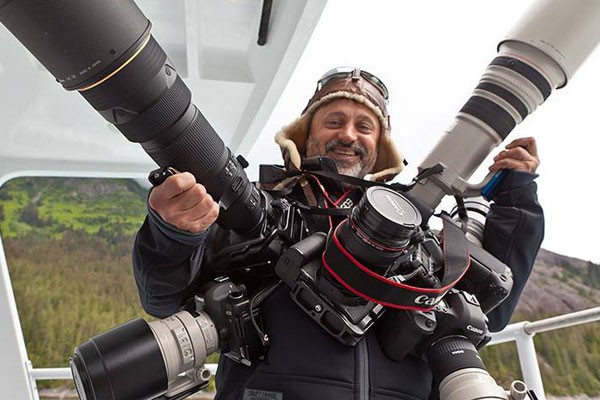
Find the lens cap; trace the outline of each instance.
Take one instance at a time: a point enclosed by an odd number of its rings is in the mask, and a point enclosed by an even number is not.
[[[422,219],[420,214],[416,207],[406,198],[392,189],[377,186],[368,188],[360,203],[353,214],[353,221],[365,233],[380,242],[400,247],[409,239],[412,233],[421,223]]]

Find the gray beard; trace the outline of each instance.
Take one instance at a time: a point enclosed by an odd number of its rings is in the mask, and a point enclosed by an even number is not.
[[[356,177],[359,177],[363,167],[363,163],[357,163],[350,166],[346,166],[342,165],[336,160],[334,158],[338,172],[339,173],[345,175]]]
[[[359,142],[355,142],[350,146],[345,146],[349,148],[350,148],[356,152],[360,155],[360,162],[349,165],[339,161],[334,158],[335,163],[338,170],[338,173],[355,177],[361,177],[361,172],[364,166],[367,150]],[[332,140],[326,144],[325,148],[326,152],[331,151],[334,147],[339,146],[344,146],[339,140]]]

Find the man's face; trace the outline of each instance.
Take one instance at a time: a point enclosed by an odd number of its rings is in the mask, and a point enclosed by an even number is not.
[[[367,174],[372,172],[377,156],[377,146],[381,129],[379,119],[369,108],[364,105],[349,99],[338,99],[324,105],[317,109],[311,121],[307,143],[306,157],[325,156],[332,158],[335,162],[339,173],[362,178]]]

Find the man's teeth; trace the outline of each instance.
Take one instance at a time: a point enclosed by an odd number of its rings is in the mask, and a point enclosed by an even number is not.
[[[352,156],[356,155],[357,154],[353,151],[349,150],[338,149],[335,149],[334,152],[338,154]]]

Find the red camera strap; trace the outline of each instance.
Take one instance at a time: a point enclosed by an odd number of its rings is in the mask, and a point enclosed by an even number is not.
[[[432,309],[443,297],[463,276],[469,268],[470,260],[466,239],[462,230],[450,220],[448,216],[442,215],[443,221],[442,239],[444,259],[443,274],[440,288],[426,288],[413,286],[393,281],[374,272],[354,258],[342,245],[337,237],[339,228],[345,221],[338,225],[328,240],[327,250],[322,255],[323,265],[336,280],[346,288],[355,294],[370,301],[389,307],[401,309],[409,309],[427,311]]]

